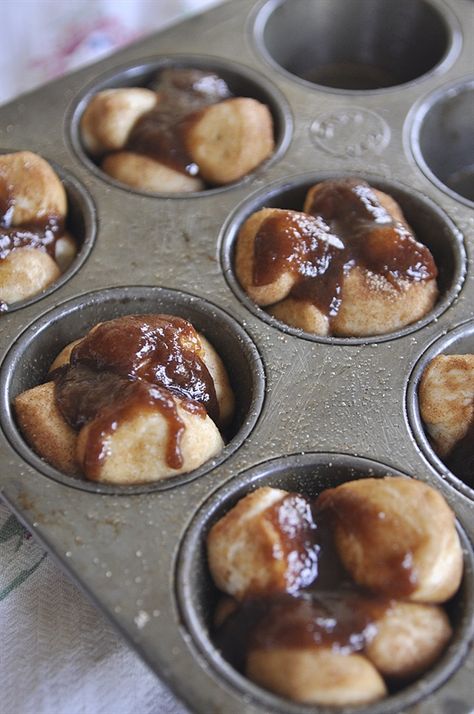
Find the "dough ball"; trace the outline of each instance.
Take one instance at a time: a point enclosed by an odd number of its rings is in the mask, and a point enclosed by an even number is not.
[[[31,248],[20,248],[14,250],[4,259],[0,261],[0,299],[8,303],[12,303],[29,298],[45,289],[59,277],[61,273],[56,263],[47,253]]]
[[[312,648],[289,648],[261,649],[250,651],[247,659],[246,674],[251,680],[274,693],[300,703],[333,706],[354,706],[376,702],[386,695],[387,691],[383,680],[375,668],[364,656],[357,654],[343,654],[329,648],[316,647]]]
[[[393,602],[381,618],[375,622],[377,630],[375,637],[365,646],[365,654],[384,677],[407,680],[413,679],[429,669],[441,655],[452,635],[452,630],[447,615],[440,606],[405,602]]]
[[[150,157],[127,151],[120,151],[106,157],[102,163],[102,170],[115,179],[133,188],[152,193],[188,193],[203,190],[204,185],[201,179],[175,170]]]
[[[253,170],[274,152],[273,123],[271,114],[267,106],[254,99],[238,97],[225,100],[201,110],[191,122],[186,134],[186,147],[194,162],[199,166],[200,172],[204,179],[213,184],[226,184],[238,180]]]
[[[102,91],[92,97],[82,116],[80,124],[82,140],[86,150],[93,155],[99,155],[104,152],[120,150],[125,146],[130,132],[137,120],[143,115],[155,107],[158,101],[158,95],[149,89],[141,88],[117,88]]]
[[[390,597],[402,597],[416,602],[441,603],[447,600],[457,591],[462,577],[463,561],[461,545],[456,531],[454,514],[440,493],[417,479],[399,477],[355,479],[323,492],[316,501],[316,509],[328,513],[332,527],[337,551],[345,567],[357,584]]]
[[[474,354],[462,355],[440,355],[434,358],[425,369],[419,386],[419,402],[421,416],[434,443],[436,451],[443,457],[447,456],[457,442],[465,436],[474,416]]]
[[[33,222],[48,216],[65,218],[67,210],[67,199],[65,190],[61,181],[48,162],[41,157],[29,151],[24,151],[0,155],[0,180],[3,179],[14,202],[12,225],[17,226],[24,223]]]
[[[207,541],[209,568],[215,583],[221,590],[239,600],[249,597],[288,591],[307,585],[316,577],[316,572],[311,566],[311,555],[310,532],[313,525],[308,502],[302,497],[293,498],[285,490],[263,487],[245,496],[224,516],[210,530]],[[306,538],[309,544],[303,544]]]
[[[26,391],[16,397],[14,403],[15,416],[24,437],[33,450],[47,462],[60,471],[69,475],[77,475],[79,470],[76,458],[77,433],[67,424],[56,404],[55,395],[55,387],[53,382],[47,382]]]

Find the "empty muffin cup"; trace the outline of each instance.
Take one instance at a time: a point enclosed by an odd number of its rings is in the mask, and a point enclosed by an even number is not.
[[[60,275],[45,288],[27,298],[9,303],[3,307],[10,313],[34,303],[55,291],[70,279],[78,271],[88,258],[96,237],[97,227],[97,220],[96,209],[92,197],[80,181],[66,170],[53,162],[46,160],[50,166],[59,178],[65,190],[67,201],[67,211],[65,223],[65,232],[71,236],[77,248],[77,252],[73,258],[68,260]],[[13,154],[18,152],[7,151],[1,151],[2,154]],[[0,320],[2,309],[2,303],[0,299]]]
[[[340,454],[324,453],[307,453],[283,457],[262,463],[241,474],[217,490],[197,513],[187,530],[178,559],[177,570],[177,598],[184,626],[191,636],[193,643],[205,657],[213,671],[237,692],[237,696],[247,696],[266,711],[300,714],[309,711],[306,706],[281,698],[252,682],[231,665],[213,641],[214,612],[219,599],[219,593],[210,575],[206,545],[206,539],[213,526],[246,495],[262,487],[270,487],[300,494],[312,501],[325,490],[363,478],[398,477],[405,475],[395,469],[369,459]],[[446,681],[455,671],[467,652],[472,635],[473,593],[474,581],[472,548],[462,529],[457,527],[464,553],[464,574],[460,589],[445,607],[453,630],[451,640],[441,656],[423,675],[422,679],[389,687],[387,698],[367,706],[364,711],[371,714],[390,714],[401,711],[427,696]],[[254,541],[258,542],[260,531],[256,526]]]
[[[464,464],[459,473],[454,473],[446,463],[450,464],[449,456],[443,458],[436,452],[420,413],[419,390],[423,374],[432,360],[442,355],[474,355],[474,322],[470,321],[458,326],[438,339],[423,353],[415,367],[409,381],[406,398],[408,419],[417,443],[424,455],[436,470],[453,486],[470,499],[474,500],[474,474],[466,474],[463,470],[468,468],[469,461],[467,455],[464,458]],[[441,399],[442,395],[438,394],[436,400],[439,404],[440,412],[447,412],[450,408],[449,404],[443,405]],[[451,382],[447,384],[449,392],[446,397],[455,397],[454,384]]]
[[[352,0],[349,4],[343,0],[270,0],[260,9],[255,22],[255,35],[258,48],[272,64],[306,83],[339,90],[360,91],[380,90],[412,82],[432,71],[450,63],[459,50],[460,34],[456,21],[442,4],[426,0],[403,0],[399,2],[381,3],[376,0]]]
[[[193,197],[224,190],[242,181],[247,180],[283,155],[288,145],[292,129],[291,113],[285,99],[278,89],[251,69],[221,59],[189,55],[177,55],[172,57],[157,57],[144,59],[138,64],[117,68],[98,78],[81,93],[67,119],[71,144],[77,155],[93,173],[117,187],[141,194],[171,197]],[[120,147],[105,147],[109,140],[102,137],[105,127],[93,140],[105,145],[94,147],[85,140],[83,117],[94,96],[107,90],[120,90],[129,88],[147,95],[119,101],[120,105],[127,104],[131,123],[120,141]],[[155,124],[155,119],[138,127],[138,123],[153,113],[153,93],[160,92],[160,75],[177,71],[180,76],[175,80],[168,74],[166,81],[174,91],[195,87],[199,97],[215,96],[219,101],[204,99],[203,107],[197,105],[195,97],[189,104],[189,113],[169,125],[169,118],[178,110],[182,112],[188,105],[180,97]],[[237,178],[223,170],[228,156],[235,169],[240,162],[254,165]],[[225,105],[224,114],[196,125],[192,117]],[[104,108],[97,107],[89,123],[93,129],[102,115],[111,116],[112,102],[107,98]],[[249,150],[243,139],[246,131],[258,145]],[[245,98],[228,116],[229,100]],[[262,160],[256,158],[270,142],[274,146]],[[202,74],[195,80],[184,78],[185,72]],[[121,122],[115,120],[105,124],[115,130]],[[135,178],[126,179],[123,173],[128,167]],[[146,160],[146,164],[137,169],[137,156]],[[222,148],[226,138],[233,137],[233,144]],[[175,96],[166,89],[160,96]],[[225,133],[220,127],[223,120],[226,127]],[[240,133],[229,131],[240,126]],[[148,162],[158,162],[159,174],[155,165]],[[217,159],[224,150],[222,161]],[[155,107],[160,108],[161,98]],[[142,185],[145,178],[148,186]]]
[[[370,342],[380,342],[396,338],[423,327],[444,312],[453,301],[460,289],[464,279],[466,260],[462,235],[447,215],[427,197],[408,187],[376,176],[365,175],[354,176],[393,198],[399,205],[407,222],[412,229],[417,241],[427,246],[431,253],[438,270],[437,282],[439,291],[436,303],[422,318],[396,331],[366,336],[325,336],[314,334],[292,327],[271,315],[253,301],[245,291],[236,274],[235,260],[237,239],[241,228],[250,216],[264,208],[288,209],[302,212],[308,190],[314,185],[326,180],[351,179],[351,174],[318,174],[314,173],[290,177],[270,184],[243,201],[229,217],[221,232],[221,259],[223,271],[231,288],[243,304],[253,313],[278,329],[306,339],[329,343],[360,344]]]
[[[438,187],[454,198],[469,206],[474,206],[474,134],[472,126],[474,113],[474,79],[466,79],[437,90],[428,97],[423,98],[412,110],[411,143],[413,154],[419,166],[430,180]]]
[[[69,301],[45,314],[25,330],[10,350],[2,366],[2,388],[0,412],[1,423],[10,442],[23,459],[43,474],[58,481],[85,490],[104,493],[138,493],[174,487],[207,473],[237,449],[253,428],[262,406],[264,393],[264,371],[257,349],[243,329],[229,316],[219,308],[193,295],[166,289],[149,287],[125,287],[108,289],[87,294]],[[65,346],[87,334],[93,326],[122,316],[160,314],[171,315],[188,320],[200,334],[206,337],[224,364],[235,400],[232,420],[221,433],[227,443],[201,466],[160,480],[131,486],[93,481],[63,473],[38,456],[27,443],[19,428],[14,415],[13,402],[17,396],[44,382],[52,362]]]

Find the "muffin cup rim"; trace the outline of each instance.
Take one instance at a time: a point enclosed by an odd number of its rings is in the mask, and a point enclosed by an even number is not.
[[[248,493],[257,488],[259,479],[268,480],[267,468],[275,465],[283,471],[291,468],[292,461],[296,460],[298,466],[309,466],[316,460],[318,465],[337,460],[339,466],[350,468],[351,463],[370,468],[386,469],[385,476],[415,477],[382,462],[366,457],[343,452],[307,451],[303,453],[294,453],[265,460],[239,472],[236,476],[211,492],[203,503],[199,505],[186,525],[179,547],[175,565],[175,599],[180,618],[182,632],[188,645],[196,655],[205,660],[213,673],[238,695],[250,698],[252,702],[268,711],[280,712],[286,714],[307,714],[316,710],[322,714],[347,711],[348,707],[329,707],[300,704],[279,696],[252,682],[228,663],[215,646],[207,629],[200,619],[193,603],[190,574],[193,554],[202,546],[202,541],[211,523],[215,522],[217,513],[243,488]],[[435,673],[427,672],[398,693],[388,695],[380,701],[364,706],[364,714],[395,714],[406,707],[421,701],[442,686],[460,667],[467,654],[474,632],[474,548],[461,522],[455,514],[457,530],[463,551],[464,570],[463,581],[466,592],[466,611],[459,626],[462,647],[450,654],[448,645],[439,662],[434,664]],[[279,471],[274,475],[278,488]],[[427,675],[430,679],[428,692],[426,682]],[[442,663],[449,657],[450,661]]]
[[[436,188],[452,199],[470,208],[474,208],[474,200],[469,199],[453,190],[437,177],[426,161],[420,146],[420,136],[423,124],[430,111],[435,107],[443,103],[444,98],[447,102],[452,98],[461,94],[469,87],[474,95],[474,77],[470,74],[447,82],[428,92],[415,101],[407,114],[402,131],[403,142],[407,155],[412,157],[416,165],[428,181]]]
[[[122,64],[106,71],[83,86],[76,93],[65,113],[65,130],[66,140],[74,155],[91,174],[103,182],[132,195],[153,199],[196,199],[212,196],[248,185],[257,176],[283,157],[290,144],[294,129],[293,115],[289,102],[276,84],[249,66],[236,62],[232,62],[229,58],[205,54],[168,53],[151,55]],[[253,170],[240,179],[229,184],[192,192],[164,192],[156,193],[131,187],[108,175],[97,166],[82,146],[80,128],[80,121],[88,102],[94,94],[103,89],[116,78],[120,82],[120,78],[128,74],[139,77],[147,72],[157,71],[161,68],[177,66],[189,67],[196,63],[202,68],[208,67],[218,72],[220,67],[226,72],[240,75],[246,81],[250,81],[271,97],[276,113],[275,117],[273,107],[269,107],[273,118],[277,119],[281,126],[281,136],[275,147],[274,153]],[[122,88],[120,83],[115,88]]]
[[[450,470],[436,453],[430,443],[424,426],[419,407],[418,390],[422,375],[429,362],[436,356],[443,354],[443,349],[449,348],[461,336],[465,333],[466,327],[470,327],[474,338],[474,319],[468,319],[458,324],[454,327],[440,335],[435,336],[425,347],[419,355],[406,383],[404,399],[409,432],[414,440],[417,447],[433,469],[440,476],[453,488],[460,493],[474,502],[474,488],[470,487]]]
[[[0,425],[9,444],[24,462],[41,474],[71,488],[103,495],[126,496],[165,491],[188,484],[198,478],[208,475],[231,457],[255,428],[261,414],[265,398],[266,375],[264,362],[259,349],[247,331],[230,313],[206,299],[187,291],[158,286],[126,285],[88,291],[65,301],[46,311],[26,325],[7,351],[0,365],[0,383],[4,386],[0,392]],[[100,295],[110,296],[110,302],[119,301],[128,295],[141,294],[145,297],[149,291],[155,292],[158,300],[162,296],[167,299],[177,295],[185,297],[181,304],[204,304],[203,315],[219,315],[220,322],[230,327],[251,361],[252,389],[249,410],[237,431],[219,453],[194,470],[155,481],[134,485],[111,484],[67,475],[50,465],[29,446],[15,422],[10,394],[10,390],[16,367],[24,352],[37,336],[48,330],[54,322],[60,322],[86,306],[90,308],[100,302]],[[141,314],[138,305],[136,309],[122,314]]]
[[[399,91],[403,91],[431,78],[445,72],[454,64],[461,52],[464,40],[460,23],[456,14],[441,0],[421,0],[424,4],[432,6],[438,13],[445,24],[448,34],[448,46],[441,59],[425,73],[411,80],[392,86],[366,90],[352,90],[320,85],[293,74],[276,61],[266,49],[263,37],[266,24],[274,11],[289,0],[259,0],[249,19],[249,32],[255,52],[271,68],[306,91],[310,90],[342,96],[374,96]]]
[[[299,174],[293,174],[270,182],[247,196],[235,206],[222,225],[218,235],[217,248],[222,272],[227,284],[236,298],[258,319],[286,334],[312,342],[335,345],[356,346],[388,342],[406,337],[429,325],[436,320],[450,308],[464,287],[467,271],[467,255],[464,235],[446,211],[429,196],[397,180],[368,172],[342,170],[336,171],[307,172]],[[455,266],[453,284],[442,299],[438,301],[430,312],[419,320],[398,330],[386,334],[360,337],[323,336],[312,334],[286,324],[272,316],[250,298],[238,281],[234,268],[234,252],[238,231],[243,222],[253,213],[265,206],[259,199],[266,196],[270,200],[291,189],[303,188],[307,184],[334,178],[360,177],[370,184],[391,186],[405,195],[415,196],[417,201],[424,203],[443,221],[455,238]],[[246,206],[252,207],[250,211],[245,210]]]

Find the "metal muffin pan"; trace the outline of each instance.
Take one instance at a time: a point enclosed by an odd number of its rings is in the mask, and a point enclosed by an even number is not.
[[[289,2],[230,2],[148,38],[100,62],[0,107],[0,150],[32,150],[45,157],[92,196],[87,226],[97,220],[97,235],[86,260],[38,298],[16,306],[0,317],[1,394],[0,399],[0,494],[78,584],[108,616],[154,670],[194,712],[256,713],[325,710],[315,707],[297,707],[255,687],[218,662],[205,632],[210,589],[202,557],[206,527],[239,495],[261,483],[298,483],[315,493],[328,484],[367,473],[403,473],[432,484],[444,494],[457,516],[464,545],[466,571],[463,588],[450,607],[456,636],[441,660],[424,678],[366,711],[420,714],[466,714],[472,711],[472,591],[473,491],[445,471],[427,449],[417,415],[416,389],[420,366],[432,350],[450,349],[449,335],[463,334],[474,318],[474,276],[469,262],[474,252],[474,208],[461,183],[454,184],[436,168],[451,156],[448,114],[461,122],[462,111],[437,110],[472,82],[474,4],[470,0],[362,1],[296,0]],[[11,416],[11,397],[42,374],[52,354],[92,324],[113,314],[148,311],[151,307],[191,317],[217,347],[229,369],[240,407],[234,433],[224,452],[200,471],[143,489],[114,489],[65,477],[41,462],[24,443]],[[242,294],[232,273],[232,246],[239,220],[262,203],[298,198],[311,181],[334,175],[359,175],[394,193],[442,264],[441,298],[433,312],[416,325],[379,339],[315,339],[269,319]],[[126,190],[105,179],[82,152],[76,127],[90,92],[117,81],[126,85],[163,64],[188,62],[198,66],[220,68],[267,97],[276,121],[278,148],[275,156],[240,183],[188,196],[154,196]],[[402,49],[403,71],[390,86],[373,86],[362,90],[317,84],[299,76],[298,60],[344,65],[370,61],[389,72],[390,34]],[[311,55],[295,30],[317,22],[327,40],[321,58]],[[343,21],[358,17],[346,57],[334,56],[343,36],[339,13],[351,7]],[[452,170],[469,176],[468,129]],[[286,46],[297,64],[289,64],[282,53]],[[357,35],[365,49],[358,50]]]
[[[407,475],[385,465],[368,459],[346,455],[326,453],[310,453],[287,456],[257,465],[217,490],[200,510],[187,531],[178,563],[177,578],[177,593],[183,618],[195,641],[216,671],[244,693],[250,688],[254,697],[260,697],[267,711],[283,711],[287,714],[301,714],[308,711],[308,707],[285,701],[269,692],[262,693],[257,686],[250,683],[226,661],[212,643],[210,618],[216,603],[216,589],[213,585],[207,566],[205,543],[202,535],[208,533],[213,524],[251,490],[264,486],[269,486],[303,494],[313,500],[325,489],[335,487],[347,481],[367,477],[402,476]],[[454,630],[453,638],[445,654],[428,673],[413,684],[365,710],[371,714],[389,714],[418,701],[441,685],[459,665],[465,656],[474,631],[474,589],[473,552],[467,536],[459,531],[465,554],[466,571],[460,590],[450,604],[448,610]]]

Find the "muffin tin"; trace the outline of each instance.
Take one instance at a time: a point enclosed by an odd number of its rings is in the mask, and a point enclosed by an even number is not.
[[[468,116],[474,101],[472,70],[474,6],[470,0],[350,0],[271,0],[230,2],[148,38],[96,64],[0,107],[0,151],[32,150],[52,162],[65,182],[83,244],[75,264],[52,289],[1,314],[0,485],[2,497],[159,675],[194,712],[241,713],[325,711],[289,703],[251,684],[223,662],[208,636],[209,617],[215,594],[205,568],[204,536],[216,518],[249,489],[262,484],[298,488],[312,496],[330,485],[364,475],[404,474],[426,481],[442,492],[457,515],[466,559],[463,586],[450,607],[455,637],[440,661],[420,680],[363,711],[375,713],[466,714],[472,710],[474,555],[473,490],[447,471],[429,446],[418,412],[417,385],[428,358],[445,351],[474,349],[474,277],[469,263],[474,247],[474,134]],[[64,476],[41,461],[24,442],[14,422],[10,403],[16,394],[40,380],[53,355],[97,321],[124,313],[172,312],[189,318],[212,342],[227,364],[239,407],[230,440],[221,454],[197,471],[162,482],[134,488],[106,486]],[[233,249],[238,226],[249,213],[264,205],[294,207],[308,186],[325,177],[357,175],[393,194],[439,262],[441,297],[433,311],[420,322],[398,332],[374,338],[317,338],[286,327],[252,304],[239,287],[233,272]],[[152,195],[130,191],[102,174],[84,153],[78,131],[80,115],[91,92],[110,86],[132,86],[160,67],[172,65],[208,68],[221,73],[238,91],[267,101],[275,119],[277,149],[274,156],[240,183],[190,195]]]

